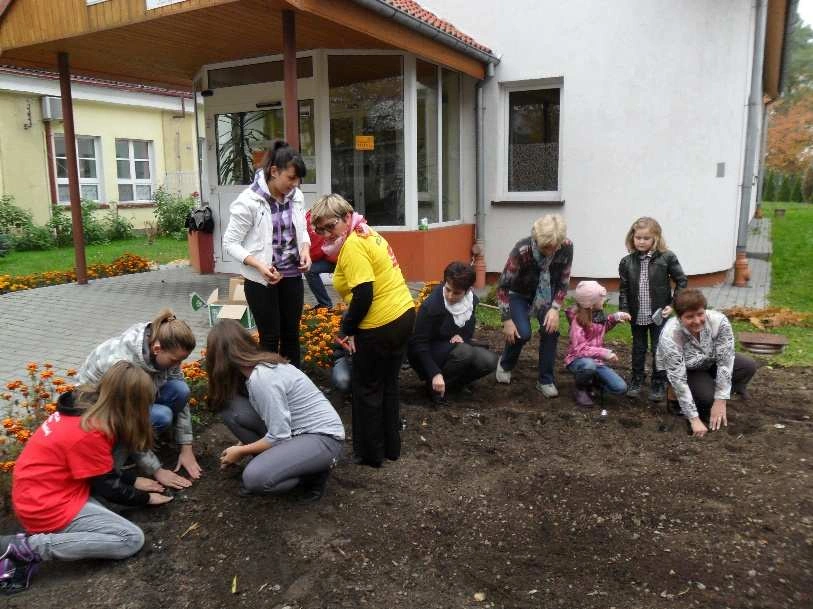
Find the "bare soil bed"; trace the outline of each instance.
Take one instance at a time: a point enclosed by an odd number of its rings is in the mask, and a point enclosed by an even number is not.
[[[402,376],[403,457],[379,470],[343,463],[335,470],[326,495],[317,505],[302,505],[293,497],[238,497],[239,473],[218,471],[217,455],[232,440],[222,424],[214,423],[201,432],[198,447],[207,475],[165,507],[133,511],[127,515],[146,530],[146,547],[131,560],[44,564],[28,592],[1,601],[5,606],[32,609],[117,607],[123,609],[189,608],[533,608],[768,608],[813,606],[813,489],[810,482],[813,457],[812,370],[761,368],[751,386],[751,401],[729,403],[729,428],[700,440],[689,437],[685,422],[639,400],[607,398],[608,416],[574,405],[571,375],[559,369],[560,398],[546,401],[534,389],[537,349],[527,346],[511,386],[498,386],[489,378],[435,411],[411,370]],[[349,430],[350,407],[346,403],[338,409]],[[483,336],[497,349],[500,335],[487,331]],[[629,360],[624,347],[618,346],[624,374]]]

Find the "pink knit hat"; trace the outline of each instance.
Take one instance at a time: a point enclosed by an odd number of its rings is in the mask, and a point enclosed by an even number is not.
[[[580,281],[575,290],[575,300],[581,307],[588,308],[600,308],[605,300],[608,291],[602,285],[595,281]]]

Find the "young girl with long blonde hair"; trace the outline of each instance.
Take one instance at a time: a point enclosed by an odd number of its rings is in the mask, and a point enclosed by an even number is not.
[[[675,254],[667,249],[660,224],[652,217],[640,217],[632,224],[625,238],[625,244],[629,254],[622,259],[619,265],[619,309],[630,314],[633,341],[632,356],[632,372],[627,395],[633,397],[639,396],[645,377],[645,363],[648,344],[652,354],[650,400],[654,402],[664,401],[666,382],[665,372],[656,370],[655,355],[663,321],[671,315],[673,298],[688,285],[687,278]]]
[[[134,451],[147,451],[152,443],[152,431],[149,419],[149,408],[155,394],[151,378],[133,363],[120,361],[109,368],[97,386],[85,386],[60,396],[57,409],[33,434],[15,464],[12,479],[12,503],[16,516],[27,533],[0,537],[0,591],[10,595],[27,589],[39,562],[50,560],[76,560],[90,558],[122,559],[137,553],[144,543],[144,535],[139,527],[103,506],[94,497],[129,506],[158,505],[170,501],[171,497],[161,494],[164,489],[158,482],[115,470],[112,453],[115,443]]]

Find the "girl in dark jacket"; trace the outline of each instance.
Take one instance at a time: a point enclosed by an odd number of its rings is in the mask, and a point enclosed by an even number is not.
[[[620,285],[619,290],[619,309],[630,314],[633,340],[632,361],[632,376],[628,384],[627,396],[639,397],[645,377],[645,364],[648,341],[652,354],[651,386],[649,399],[654,402],[664,401],[665,393],[665,371],[656,371],[654,358],[663,321],[672,313],[671,303],[679,291],[687,287],[687,278],[675,254],[668,250],[659,223],[651,217],[641,217],[633,223],[626,236],[625,243],[629,254],[622,259],[619,266]]]
[[[494,371],[499,356],[483,347],[471,344],[475,328],[475,311],[479,300],[471,290],[476,274],[470,265],[462,262],[451,262],[444,271],[443,282],[435,288],[421,305],[417,315],[414,331],[409,343],[408,356],[411,365],[421,379],[426,381],[433,403],[443,403],[447,390],[460,388]]]

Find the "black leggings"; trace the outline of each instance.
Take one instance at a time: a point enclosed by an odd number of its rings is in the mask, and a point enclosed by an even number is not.
[[[355,337],[356,352],[353,357],[352,378],[352,422],[354,454],[362,460],[371,464],[380,464],[384,459],[397,460],[400,455],[400,426],[399,375],[408,340],[412,332],[415,318],[415,310],[411,308],[395,320],[378,328],[358,331]]]
[[[281,279],[277,284],[268,286],[248,280],[245,281],[245,296],[252,314],[256,322],[261,346],[265,350],[279,354],[287,358],[291,364],[300,368],[299,326],[304,302],[304,284],[302,276]]]

